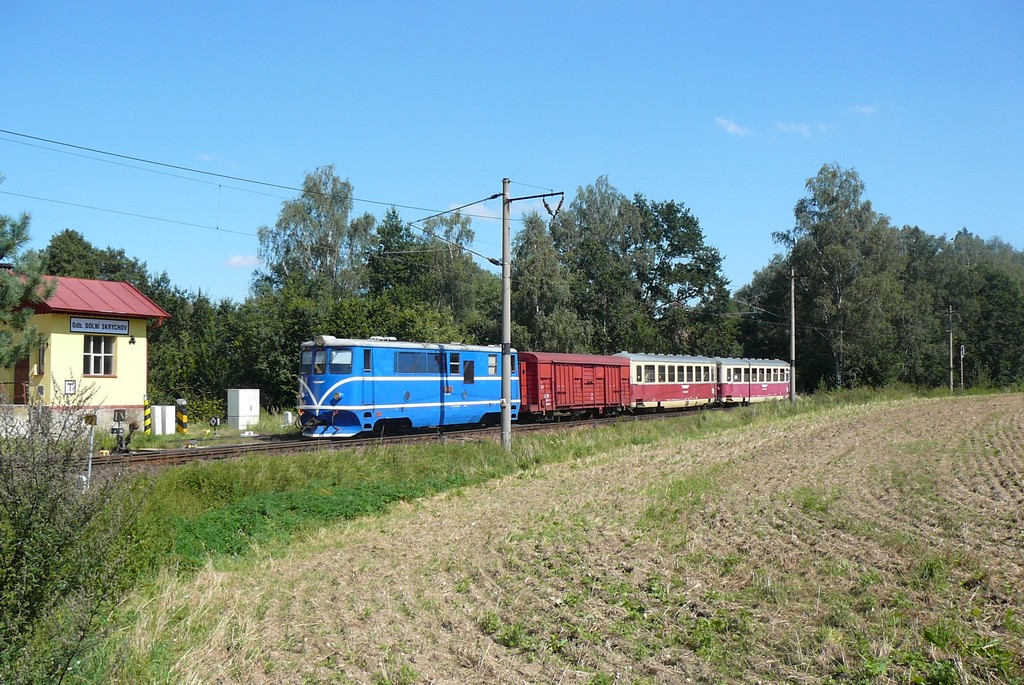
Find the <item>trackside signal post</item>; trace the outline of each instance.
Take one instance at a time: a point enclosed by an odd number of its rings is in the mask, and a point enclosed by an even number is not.
[[[520,200],[535,199],[557,196],[564,198],[564,192],[555,192],[515,198],[511,198],[509,191],[510,179],[504,178],[502,182],[502,258],[501,262],[502,278],[502,326],[501,355],[502,359],[501,392],[501,440],[503,449],[507,451],[511,449],[511,408],[513,399],[511,395],[511,338],[510,283],[511,249],[510,226],[511,202]],[[561,206],[561,201],[552,215],[556,215]]]

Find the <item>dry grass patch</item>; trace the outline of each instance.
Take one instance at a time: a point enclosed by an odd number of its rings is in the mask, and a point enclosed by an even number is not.
[[[137,664],[162,653],[174,682],[536,683],[815,682],[1020,682],[1022,653],[1024,396],[1007,395],[869,405],[769,421],[758,419],[741,428],[694,440],[663,439],[534,470],[480,486],[400,506],[387,515],[325,529],[284,558],[244,563],[235,571],[205,571],[188,580],[168,578],[140,614],[132,638]]]

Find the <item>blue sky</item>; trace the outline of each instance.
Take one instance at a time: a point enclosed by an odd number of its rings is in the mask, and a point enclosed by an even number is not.
[[[503,176],[513,179],[513,196],[560,189],[570,198],[604,174],[620,192],[684,203],[699,218],[708,243],[720,250],[733,288],[746,284],[777,250],[770,233],[793,226],[793,208],[823,163],[857,169],[875,209],[895,222],[950,236],[962,227],[1024,248],[1024,4],[1017,2],[701,2],[332,2],[278,3],[256,2],[96,3],[8,0],[0,5],[0,130],[221,174],[298,187],[307,172],[329,163],[353,183],[357,211],[382,215],[393,202],[408,221],[500,192]],[[297,193],[134,163],[0,132],[0,214],[31,213],[33,247],[42,248],[57,231],[73,228],[98,247],[119,247],[184,288],[239,300],[247,294],[257,251],[256,229],[275,222],[282,202]],[[500,200],[474,209],[475,250],[500,257]],[[515,219],[531,205],[514,204]]]

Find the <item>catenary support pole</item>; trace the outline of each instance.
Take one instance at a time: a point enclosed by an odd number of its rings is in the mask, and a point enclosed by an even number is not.
[[[501,378],[501,443],[504,450],[509,451],[511,447],[511,341],[510,264],[511,260],[510,215],[510,178],[504,178],[502,182],[502,257],[501,261],[502,279],[502,309],[501,354],[502,363]]]

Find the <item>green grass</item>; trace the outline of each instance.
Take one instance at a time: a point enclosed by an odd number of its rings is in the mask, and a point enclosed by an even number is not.
[[[895,401],[915,394],[905,389],[872,395],[855,392],[819,394],[791,406],[788,402],[759,405],[734,411],[693,413],[660,422],[621,422],[614,425],[516,437],[510,454],[492,442],[421,445],[273,457],[261,456],[171,468],[141,481],[135,492],[145,493],[145,504],[135,533],[139,549],[132,572],[151,579],[166,567],[189,573],[206,563],[243,560],[256,549],[273,554],[301,537],[338,521],[384,513],[397,503],[457,490],[516,473],[528,477],[537,466],[574,461],[614,451],[688,439],[751,424],[787,421],[800,414],[832,411],[844,405],[872,401]],[[716,603],[709,614],[690,617],[668,632],[644,607],[673,605],[672,579],[656,578],[637,588],[601,577],[592,587],[625,611],[617,631],[628,638],[638,656],[681,643],[728,672],[756,632],[749,615],[728,608],[746,597]],[[685,535],[686,521],[719,498],[737,465],[727,462],[678,475],[651,492],[641,525],[662,534],[671,529]],[[830,598],[829,631],[822,639],[840,643],[854,654],[858,613],[889,611],[875,595],[876,579],[863,569],[856,572],[861,595]],[[742,552],[710,560],[724,576],[745,575],[752,598],[778,607],[809,591],[796,580],[753,569]],[[557,651],[558,635],[547,637],[524,620],[493,615],[482,618],[480,629],[507,647],[527,651]],[[865,653],[858,673],[866,682],[882,676],[895,663],[912,663],[924,682],[943,682],[942,667],[913,650],[884,659]],[[830,508],[842,492],[806,486],[788,493],[794,506],[819,519],[833,520]],[[949,573],[949,560],[941,555],[923,556],[906,583],[913,590],[944,587]],[[916,495],[933,495],[933,482],[896,469],[892,484]],[[416,673],[398,659],[380,671],[377,682],[411,682]],[[1005,658],[998,647],[982,643],[977,648],[995,663]],[[1020,615],[1008,610],[1005,622],[1012,633],[1022,633]],[[138,671],[166,672],[166,666],[137,664]],[[568,608],[584,602],[569,591],[564,602]],[[946,639],[938,625],[928,627],[936,641]],[[161,676],[149,674],[139,680],[162,683]],[[970,635],[946,644],[972,644]],[[102,666],[93,664],[91,673],[101,680]],[[468,591],[468,580],[458,591]]]

